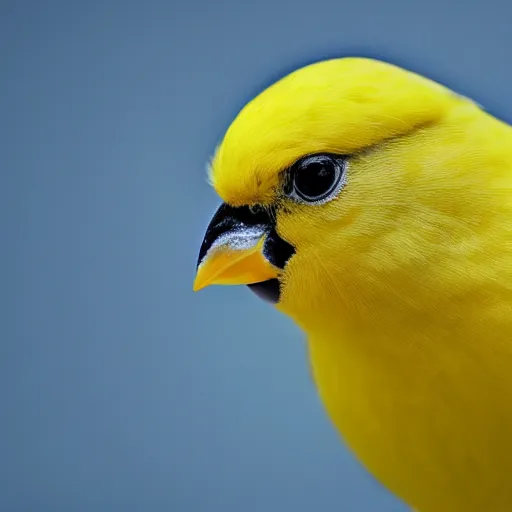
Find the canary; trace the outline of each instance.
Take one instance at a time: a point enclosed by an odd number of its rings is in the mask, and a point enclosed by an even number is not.
[[[260,93],[238,113],[216,150],[210,166],[210,180],[222,203],[207,229],[200,251],[194,289],[214,284],[245,284],[289,317],[305,332],[314,380],[329,417],[361,464],[393,493],[418,512],[503,512],[512,510],[512,128],[469,99],[428,78],[386,62],[358,57],[326,60],[297,69]]]

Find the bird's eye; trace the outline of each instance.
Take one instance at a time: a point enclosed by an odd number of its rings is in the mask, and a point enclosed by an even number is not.
[[[346,162],[345,158],[339,156],[326,154],[319,154],[305,157],[295,163],[290,170],[290,178],[285,191],[286,194],[294,199],[304,202],[319,204],[327,201],[334,197],[343,185],[344,181]]]

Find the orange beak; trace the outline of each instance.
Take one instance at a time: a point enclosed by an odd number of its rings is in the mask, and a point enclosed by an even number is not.
[[[211,285],[238,285],[259,283],[277,278],[279,274],[279,269],[272,265],[264,255],[264,244],[271,227],[265,222],[267,217],[247,214],[248,209],[235,209],[223,204],[217,211],[209,225],[201,247],[193,289],[197,291]]]
[[[237,235],[233,234],[222,243],[211,249],[198,267],[193,286],[193,291],[198,291],[210,285],[234,285],[251,284],[268,280],[277,277],[276,269],[265,259],[262,252],[264,239],[263,233],[259,239],[252,240],[245,246],[237,248]]]

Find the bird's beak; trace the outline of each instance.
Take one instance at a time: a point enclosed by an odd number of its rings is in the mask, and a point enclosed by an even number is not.
[[[279,269],[271,264],[264,254],[265,241],[272,228],[266,213],[253,213],[246,207],[235,208],[223,203],[215,214],[208,227],[200,250],[193,290],[197,291],[210,285],[235,285],[260,283],[269,281],[278,277]]]

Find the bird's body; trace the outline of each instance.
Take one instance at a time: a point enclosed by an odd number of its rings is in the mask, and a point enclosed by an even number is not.
[[[245,108],[230,127],[213,163],[212,181],[219,195],[234,208],[257,204],[273,210],[275,232],[291,249],[282,265],[275,264],[284,249],[265,251],[268,260],[278,268],[280,291],[276,307],[294,319],[307,335],[313,375],[328,414],[359,461],[383,484],[420,512],[504,512],[512,509],[512,257],[512,128],[481,110],[475,103],[429,81],[389,65],[363,59],[342,59],[304,68],[268,89]],[[290,200],[278,183],[299,158],[320,153],[343,155],[345,181],[324,202]]]

